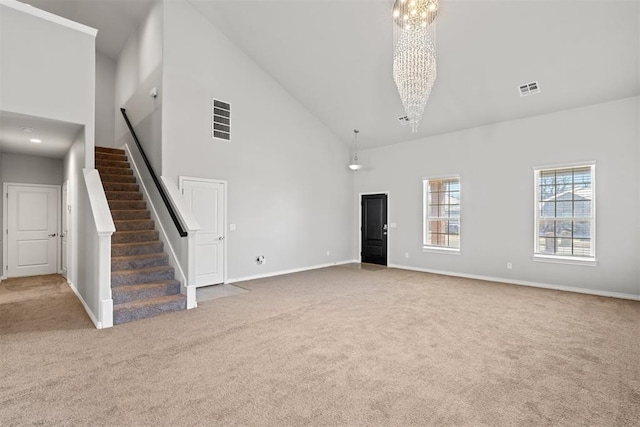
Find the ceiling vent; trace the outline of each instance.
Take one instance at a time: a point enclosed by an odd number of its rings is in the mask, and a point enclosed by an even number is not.
[[[539,93],[540,91],[539,85],[537,81],[521,85],[519,87],[520,96],[522,97],[531,95]]]
[[[407,125],[410,121],[408,117],[409,116],[401,116],[403,117],[399,117],[398,119],[401,125]]]
[[[213,121],[212,136],[217,139],[230,140],[230,104],[219,100],[213,99]]]

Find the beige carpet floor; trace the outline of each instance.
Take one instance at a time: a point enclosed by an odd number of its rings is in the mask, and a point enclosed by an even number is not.
[[[557,425],[631,426],[640,424],[640,303],[636,302],[454,278],[392,269],[331,268],[236,284],[252,292],[200,303],[198,309],[173,313],[104,330],[95,330],[74,295],[51,275],[40,284],[27,285],[21,298],[17,278],[0,283],[0,425],[204,425],[325,426],[390,425],[531,426]]]

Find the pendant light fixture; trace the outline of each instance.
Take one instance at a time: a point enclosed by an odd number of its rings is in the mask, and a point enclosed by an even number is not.
[[[359,130],[355,129],[354,130],[354,156],[353,161],[350,165],[349,163],[349,168],[354,171],[356,171],[362,168],[363,167],[362,165],[358,163],[358,159],[357,142]]]

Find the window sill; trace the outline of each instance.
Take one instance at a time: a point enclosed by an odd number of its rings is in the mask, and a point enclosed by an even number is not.
[[[423,252],[437,253],[446,254],[456,255],[460,255],[460,249],[456,248],[441,247],[433,246],[423,246]]]
[[[597,266],[597,260],[594,258],[585,258],[569,257],[557,256],[534,254],[532,259],[537,262],[543,262],[563,264],[572,265],[593,266]]]

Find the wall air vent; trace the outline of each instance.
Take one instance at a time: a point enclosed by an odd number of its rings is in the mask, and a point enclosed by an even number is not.
[[[403,117],[399,117],[398,119],[401,125],[407,125],[410,121],[408,117],[409,116],[401,116]]]
[[[231,115],[230,108],[230,104],[219,100],[213,99],[213,118],[212,137],[217,139],[230,140],[230,119]]]
[[[521,85],[519,87],[520,96],[527,96],[539,93],[540,91],[539,85],[537,81]]]

